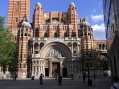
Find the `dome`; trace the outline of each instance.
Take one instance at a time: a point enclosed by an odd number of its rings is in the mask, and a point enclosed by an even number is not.
[[[38,2],[36,5],[38,7],[42,7],[41,3]]]
[[[90,25],[87,18],[83,18],[81,23],[79,24],[81,27],[88,26],[90,27]]]
[[[69,8],[75,8],[75,5],[72,1],[69,6]]]
[[[31,28],[31,24],[28,22],[24,21],[21,23],[21,27]]]
[[[80,24],[83,26],[90,26],[89,22],[85,21]]]

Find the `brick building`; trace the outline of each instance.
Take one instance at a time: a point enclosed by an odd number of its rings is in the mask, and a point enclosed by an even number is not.
[[[63,77],[67,77],[71,75],[72,74],[77,75],[83,71],[87,71],[87,62],[91,65],[89,66],[91,73],[97,72],[102,70],[103,65],[100,64],[105,64],[109,65],[107,61],[102,63],[101,62],[102,55],[106,58],[106,44],[105,40],[94,40],[93,35],[93,30],[90,26],[89,21],[85,18],[81,18],[79,22],[79,20],[77,12],[77,9],[74,3],[72,2],[69,4],[67,12],[53,12],[45,13],[43,10],[42,6],[39,2],[35,5],[33,17],[33,20],[31,24],[29,23],[30,9],[30,0],[9,0],[8,21],[7,27],[14,35],[14,39],[16,42],[18,47],[17,54],[18,64],[17,69],[17,73],[19,78],[23,78],[30,77],[34,75],[36,77],[40,75],[42,73],[46,76],[51,77],[55,77],[57,73],[63,76]],[[106,70],[109,68],[105,69]]]

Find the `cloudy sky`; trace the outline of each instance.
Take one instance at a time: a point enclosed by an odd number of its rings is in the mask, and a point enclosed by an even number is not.
[[[103,15],[102,4],[102,0],[31,0],[30,15],[30,22],[32,22],[33,9],[34,9],[36,3],[39,2],[42,4],[43,10],[45,12],[57,11],[60,12],[67,12],[68,6],[71,3],[69,2],[74,2],[77,9],[78,15],[79,20],[80,18],[84,17],[88,18],[90,25],[93,28],[94,32],[94,39],[97,40],[105,40],[105,32],[104,28]],[[6,17],[6,20],[4,21],[7,21],[8,4],[8,2],[10,0],[1,0],[0,3],[0,16],[2,16]]]

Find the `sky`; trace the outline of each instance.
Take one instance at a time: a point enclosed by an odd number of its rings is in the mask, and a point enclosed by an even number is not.
[[[74,2],[75,6],[76,6],[78,15],[78,19],[83,18],[81,17],[85,17],[87,18],[89,22],[91,27],[93,28],[94,34],[94,39],[97,40],[103,40],[107,39],[105,37],[105,30],[103,18],[102,0],[29,0],[31,1],[30,8],[30,22],[32,22],[33,10],[37,2],[40,2],[42,6],[44,12],[50,12],[54,11],[61,12],[66,12],[68,11],[68,7],[71,2]],[[10,0],[1,0],[0,3],[0,16],[2,16],[6,18],[5,20],[6,21],[4,22],[7,22],[8,6],[8,1]],[[6,27],[6,23],[5,24]]]

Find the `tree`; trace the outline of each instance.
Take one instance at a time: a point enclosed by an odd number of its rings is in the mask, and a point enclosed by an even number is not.
[[[6,66],[10,64],[8,63],[13,63],[13,60],[16,60],[15,56],[16,50],[16,45],[13,41],[13,36],[11,32],[4,27],[4,19],[6,19],[0,16],[0,64],[2,68],[3,66],[3,71],[5,74]]]

